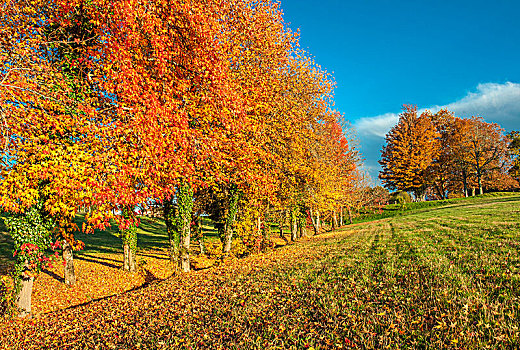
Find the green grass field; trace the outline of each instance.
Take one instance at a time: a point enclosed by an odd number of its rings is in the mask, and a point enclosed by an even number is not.
[[[152,349],[185,348],[274,349],[299,348],[486,349],[520,349],[520,195],[503,196],[465,199],[444,207],[432,207],[377,221],[352,226],[262,254],[231,262],[211,269],[173,277],[141,289],[56,313],[44,314],[32,322],[0,327],[0,343],[8,348],[24,349],[45,347],[76,348],[135,348]]]
[[[513,192],[494,192],[467,198],[462,197],[443,200],[428,201],[420,202],[415,202],[403,204],[391,204],[384,206],[380,212],[374,212],[365,208],[361,209],[353,219],[353,223],[367,222],[381,219],[426,211],[433,208],[453,206],[459,205],[463,206],[482,199],[493,198],[500,198],[518,195]]]
[[[123,253],[122,244],[117,225],[113,221],[111,227],[104,231],[96,230],[94,234],[76,233],[75,238],[85,243],[85,249],[74,254],[79,255],[88,254]],[[138,242],[139,250],[144,252],[168,247],[168,239],[166,231],[166,227],[163,219],[153,219],[145,217],[141,217],[141,221],[138,230]],[[4,222],[0,218],[0,275],[6,273],[8,269],[12,264],[12,255],[13,243],[5,228]],[[206,241],[212,241],[218,239],[217,233],[209,219],[203,219],[203,228]],[[75,221],[80,228],[84,219],[84,215],[78,214]]]

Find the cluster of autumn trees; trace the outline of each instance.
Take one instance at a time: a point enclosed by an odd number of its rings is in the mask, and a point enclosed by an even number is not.
[[[495,123],[487,123],[481,117],[461,118],[457,117],[450,111],[443,109],[436,113],[425,111],[419,115],[415,106],[404,106],[397,125],[392,128],[386,136],[386,144],[383,148],[382,153],[380,179],[388,189],[414,192],[416,199],[433,198],[443,199],[453,196],[465,196],[485,193],[484,189],[491,191],[515,189],[519,187],[518,158],[519,141],[517,132],[512,132],[506,136],[503,129]]]
[[[270,0],[237,0],[155,1],[151,2],[92,0],[1,0],[0,5],[0,108],[1,130],[0,207],[18,220],[10,225],[18,251],[39,249],[39,254],[21,254],[24,280],[31,281],[29,256],[43,256],[51,241],[43,235],[41,227],[49,227],[48,234],[60,242],[65,262],[65,281],[74,284],[73,251],[84,245],[75,239],[75,233],[107,228],[112,218],[119,224],[125,255],[125,269],[134,270],[137,245],[136,227],[139,223],[138,213],[160,205],[166,222],[173,264],[186,272],[189,268],[190,237],[200,234],[200,215],[209,215],[218,229],[225,256],[232,249],[234,236],[246,237],[255,244],[264,239],[267,214],[276,216],[281,226],[290,226],[293,240],[304,234],[308,221],[313,223],[315,232],[320,231],[320,213],[329,212],[335,219],[335,210],[353,201],[359,157],[341,123],[343,117],[331,109],[333,84],[329,76],[298,47],[298,34],[287,28],[277,3]],[[79,208],[89,208],[83,228],[76,227],[74,220]]]

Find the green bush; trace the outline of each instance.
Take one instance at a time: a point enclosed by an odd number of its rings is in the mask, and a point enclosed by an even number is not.
[[[412,199],[409,193],[405,191],[398,191],[391,194],[390,195],[389,203],[392,204],[404,204],[411,203]]]

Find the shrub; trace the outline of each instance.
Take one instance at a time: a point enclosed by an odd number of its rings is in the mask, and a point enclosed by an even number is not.
[[[409,193],[405,191],[399,191],[392,193],[390,196],[389,203],[394,204],[404,204],[411,203],[412,199]]]

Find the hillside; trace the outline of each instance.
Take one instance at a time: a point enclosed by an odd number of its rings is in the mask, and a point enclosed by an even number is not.
[[[518,348],[520,344],[520,259],[520,195],[466,200],[446,207],[430,208],[373,222],[359,224],[280,248],[266,254],[253,256],[240,261],[230,261],[218,267],[169,278],[132,291],[52,313],[43,314],[34,319],[0,326],[0,343],[3,348],[24,349],[47,347],[72,348],[238,348],[396,348]]]

